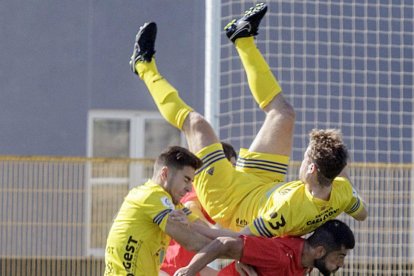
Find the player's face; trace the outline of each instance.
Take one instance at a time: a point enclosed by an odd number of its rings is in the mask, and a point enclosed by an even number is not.
[[[308,169],[308,167],[311,162],[310,157],[309,159],[309,154],[308,154],[310,150],[308,146],[304,154],[304,158],[301,164],[301,166],[299,172],[299,177],[301,181],[305,182],[306,178],[306,173]]]
[[[346,256],[348,252],[348,250],[344,248],[340,250],[331,252],[327,254],[323,257],[314,261],[314,266],[324,275],[330,275],[330,274],[335,272],[340,268],[344,266],[344,261]]]
[[[192,190],[192,183],[194,178],[195,172],[194,168],[189,166],[185,166],[182,170],[176,170],[170,169],[168,174],[167,181],[166,189],[170,194],[172,198],[174,204],[178,204],[184,195]]]

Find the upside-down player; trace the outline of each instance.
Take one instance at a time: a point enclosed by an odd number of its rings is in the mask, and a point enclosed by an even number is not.
[[[225,29],[227,35],[234,44],[245,69],[250,89],[255,100],[266,115],[264,122],[249,148],[240,150],[236,168],[225,158],[220,141],[209,123],[182,100],[173,86],[158,72],[154,57],[154,47],[157,27],[155,23],[146,23],[138,33],[133,54],[131,58],[131,69],[143,80],[163,117],[171,124],[181,130],[185,134],[190,150],[203,160],[203,166],[197,171],[194,186],[200,201],[211,217],[222,226],[249,235],[269,237],[290,235],[299,236],[311,232],[328,220],[332,219],[345,212],[358,220],[365,220],[367,213],[364,203],[344,173],[348,155],[339,130],[333,129],[313,130],[299,171],[299,180],[284,183],[290,154],[291,154],[295,116],[294,109],[284,98],[279,85],[263,57],[255,45],[254,38],[258,33],[258,25],[268,9],[265,4],[258,4],[246,12],[240,19],[230,22]]]

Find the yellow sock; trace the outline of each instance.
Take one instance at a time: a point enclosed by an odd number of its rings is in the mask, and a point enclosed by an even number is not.
[[[277,80],[271,71],[269,66],[256,46],[253,37],[248,37],[244,38],[240,38],[235,41],[235,45],[238,52],[247,75],[249,86],[254,98],[262,109],[269,104],[274,97],[281,92],[281,88]]]
[[[159,73],[156,66],[154,57],[151,62],[137,62],[135,66],[140,78],[144,81],[158,108],[161,114],[169,123],[178,128],[181,129],[186,118],[193,109],[186,104],[184,102],[179,96],[177,90],[163,77]]]

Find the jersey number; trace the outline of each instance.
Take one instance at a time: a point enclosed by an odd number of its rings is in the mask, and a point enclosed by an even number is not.
[[[276,221],[274,225],[272,222],[268,221],[270,222],[268,222],[271,228],[275,230],[277,230],[281,227],[285,226],[286,222],[283,216],[283,214],[280,219],[280,221]]]

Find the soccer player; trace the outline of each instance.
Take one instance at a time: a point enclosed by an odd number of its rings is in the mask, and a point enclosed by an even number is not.
[[[202,165],[201,160],[188,150],[181,147],[175,146],[169,148],[160,154],[154,163],[154,172],[152,178],[142,185],[132,189],[125,198],[123,203],[115,219],[108,235],[105,256],[105,276],[116,275],[157,275],[171,237],[179,242],[190,250],[198,250],[211,240],[191,231],[181,224],[170,219],[170,213],[174,210],[181,210],[187,215],[190,221],[196,221],[197,217],[193,214],[180,203],[181,198],[192,189],[192,184],[196,170]]]
[[[255,100],[266,115],[264,122],[249,148],[240,150],[236,168],[225,158],[220,141],[209,123],[180,98],[176,89],[157,71],[154,55],[154,49],[157,27],[154,22],[146,23],[138,32],[130,64],[133,71],[144,81],[160,112],[165,119],[184,133],[190,150],[203,160],[203,165],[196,173],[194,187],[201,203],[211,217],[222,226],[244,234],[268,237],[289,235],[300,236],[313,231],[328,220],[333,219],[343,212],[358,220],[365,220],[367,213],[364,202],[355,190],[344,172],[348,155],[340,131],[335,129],[313,130],[299,171],[299,180],[285,183],[285,177],[291,152],[295,115],[294,109],[284,98],[279,85],[263,57],[255,45],[254,38],[258,33],[258,25],[268,9],[265,4],[258,4],[246,12],[240,19],[231,21],[225,29],[227,35],[234,44],[247,74],[249,86]]]
[[[341,267],[343,267],[345,258],[349,250],[354,248],[355,242],[353,233],[349,227],[344,223],[335,219],[326,222],[315,230],[312,235],[305,239],[298,237],[280,237],[268,238],[239,235],[234,233],[233,237],[220,237],[214,240],[196,254],[188,266],[178,270],[175,275],[178,276],[193,276],[207,264],[219,257],[240,260],[245,264],[252,265],[259,276],[274,275],[304,275],[315,267],[324,275],[329,275],[335,272]],[[224,276],[239,275],[235,269],[235,262],[221,270],[218,276]]]
[[[161,266],[161,271],[165,272],[169,275],[173,275],[176,271],[176,270],[189,264],[189,263],[195,254],[195,252],[189,251],[182,246],[174,240],[171,240],[170,244],[167,249],[164,261]],[[188,193],[182,198],[181,203],[186,207],[194,214],[209,225],[214,225],[215,223],[210,217],[201,205],[194,190]],[[233,166],[235,166],[237,158],[237,154],[232,145],[224,142],[221,142],[225,156],[230,161]],[[218,271],[207,266],[200,271],[200,276],[207,275],[211,275]]]

